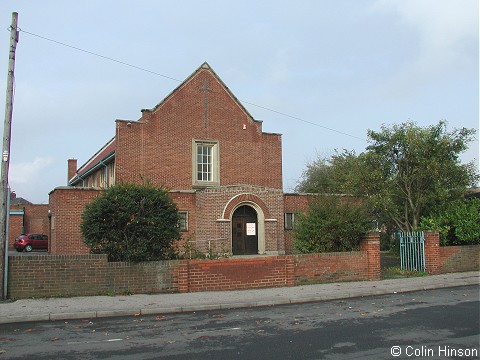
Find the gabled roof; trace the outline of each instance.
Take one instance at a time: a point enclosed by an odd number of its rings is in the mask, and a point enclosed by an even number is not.
[[[76,175],[67,183],[70,185],[74,185],[90,174],[95,171],[100,167],[114,160],[115,156],[116,144],[115,137],[108,142],[83,165],[78,169]],[[214,71],[206,61],[200,66],[194,72],[172,91],[161,101],[151,109],[142,109],[141,112],[154,112],[170,98],[178,90],[184,86],[196,76],[200,71],[207,70],[211,73],[218,82],[222,85],[229,95],[247,116],[255,122],[261,123],[263,121],[255,120],[253,117]],[[126,120],[116,120],[119,121],[128,121]],[[132,120],[128,120],[129,123]]]
[[[151,109],[142,109],[141,112],[154,112],[170,98],[176,91],[184,86],[202,70],[206,70],[210,71],[215,78],[225,89],[229,95],[248,117],[249,117],[254,121],[261,123],[263,121],[256,120],[248,111],[238,99],[230,90],[226,85],[210,66],[206,61],[201,66],[197,68],[194,72],[172,91],[161,101]]]
[[[10,205],[31,205],[32,203],[22,197],[18,197],[14,191],[10,191]]]
[[[115,155],[116,145],[115,137],[109,141],[96,153],[84,164],[77,170],[76,174],[73,178],[69,180],[69,185],[73,185],[77,183],[82,180],[82,178],[86,176],[90,173],[96,170],[99,166],[103,166],[113,160]]]

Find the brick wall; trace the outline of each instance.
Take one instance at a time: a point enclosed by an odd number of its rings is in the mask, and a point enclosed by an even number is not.
[[[198,260],[183,261],[179,273],[179,292],[192,292],[222,290],[248,289],[272,287],[291,286],[294,284],[292,274],[293,264],[292,257],[284,256],[271,256],[273,257],[239,258],[206,261]]]
[[[366,243],[360,252],[302,255],[296,255],[244,258],[235,258],[215,260],[193,260],[165,261],[131,264],[121,262],[108,263],[106,255],[53,255],[9,256],[9,271],[8,294],[9,298],[17,298],[63,296],[74,296],[135,293],[183,292],[244,289],[291,286],[300,284],[339,281],[367,280],[378,279],[380,275],[380,267],[376,263],[379,253],[379,248],[376,242],[379,234],[375,234],[362,241]]]
[[[182,254],[184,250],[183,246],[186,240],[191,240],[195,238],[196,228],[196,198],[195,191],[171,191],[169,195],[175,203],[179,211],[186,211],[188,214],[187,222],[187,226],[188,230],[181,232],[181,241],[176,243],[177,249]]]
[[[349,252],[294,255],[295,265],[295,284],[307,284],[327,282],[342,281],[367,280],[368,276],[367,272],[368,266],[365,252]]]
[[[439,252],[440,272],[443,273],[453,272],[476,271],[480,270],[480,245],[470,245],[468,246],[440,246]]]
[[[58,187],[49,194],[49,199],[51,214],[50,225],[49,252],[52,254],[88,254],[89,250],[83,242],[80,228],[81,218],[85,205],[101,193],[101,189],[90,188],[68,187]]]
[[[14,244],[15,238],[22,234],[23,233],[24,225],[23,227],[24,219],[24,215],[23,213],[21,214],[10,214],[9,221],[8,247],[10,250],[14,249]]]
[[[439,233],[434,231],[425,231],[425,259],[427,272],[431,274],[436,274],[452,272],[472,271],[476,271],[480,270],[480,245],[458,246],[440,246]]]
[[[176,291],[178,287],[177,282],[177,274],[175,270],[178,266],[178,261],[154,262],[135,264],[129,264],[121,262],[109,263],[106,255],[37,255],[33,256],[9,256],[8,298],[15,298],[66,296],[80,296],[133,293],[156,293]]]
[[[54,296],[76,296],[110,294],[178,292],[244,289],[286,286],[339,281],[373,280],[380,279],[379,248],[379,234],[371,233],[361,243],[361,250],[357,252],[333,253],[210,260],[192,260],[166,261],[131,264],[120,262],[108,263],[106,255],[53,255],[9,256],[9,271],[8,294],[9,298],[47,297]],[[440,273],[479,270],[480,246],[467,246],[439,247],[436,265],[433,260],[430,249],[436,249],[435,245],[426,247],[427,271]],[[427,237],[434,243],[436,233],[431,232]]]
[[[32,204],[30,205],[25,205],[25,220],[24,218],[25,226],[25,233],[36,233],[49,234],[49,221],[48,216],[49,204]]]
[[[360,244],[360,251],[346,252],[340,252],[313,254],[295,255],[295,284],[306,284],[324,282],[343,281],[366,280],[380,280],[380,234],[375,232],[367,234]]]

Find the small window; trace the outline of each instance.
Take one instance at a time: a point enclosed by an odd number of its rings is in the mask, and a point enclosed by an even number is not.
[[[284,225],[285,229],[290,230],[292,230],[294,226],[295,218],[295,213],[285,213],[285,220]]]
[[[188,231],[188,212],[186,211],[179,211],[178,214],[178,227],[180,231]]]

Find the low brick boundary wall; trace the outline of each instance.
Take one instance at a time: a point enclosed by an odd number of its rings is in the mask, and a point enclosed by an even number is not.
[[[225,259],[213,260],[187,260],[165,261],[131,264],[120,262],[108,263],[106,255],[47,255],[9,256],[8,294],[9,298],[68,296],[110,295],[132,293],[186,292],[262,288],[340,281],[373,280],[380,280],[380,265],[379,234],[371,233],[361,242],[360,251],[343,253],[332,253]],[[427,272],[434,274],[451,272],[476,271],[480,270],[480,245],[440,247],[438,232],[425,232],[425,251]]]
[[[224,290],[262,288],[268,287],[289,286],[313,283],[364,280],[380,280],[380,238],[379,233],[368,233],[360,244],[360,251],[315,254],[246,258],[234,258],[218,260],[197,260],[183,261],[180,266],[179,275],[179,292],[185,292]]]
[[[476,271],[480,270],[480,245],[471,245],[465,246],[441,246],[439,251],[440,273],[457,272]]]
[[[371,233],[366,235],[360,244],[360,251],[352,252],[341,252],[298,255],[294,255],[295,269],[295,284],[299,285],[317,283],[343,281],[374,280],[380,280],[380,238],[379,233]]]
[[[301,285],[328,282],[368,280],[368,266],[365,253],[359,251],[357,252],[342,252],[299,255],[294,255],[295,273],[295,285]]]
[[[9,256],[8,298],[15,298],[77,296],[108,295],[134,293],[149,293],[176,292],[178,288],[177,271],[179,261],[152,262],[136,264],[130,264],[123,262],[107,262],[107,255],[36,255],[32,256]]]
[[[360,251],[355,252],[300,255],[246,257],[212,260],[175,260],[130,264],[122,262],[108,263],[106,255],[51,255],[9,256],[8,298],[13,298],[106,295],[133,293],[188,292],[245,289],[290,286],[302,284],[341,281],[368,280],[378,280],[380,276],[379,234],[372,234],[362,240]]]
[[[293,258],[290,256],[272,256],[270,257],[240,258],[234,258],[215,260],[195,260],[183,261],[180,266],[179,277],[179,292],[190,292],[247,289],[273,287],[294,286],[293,275],[294,271]]]
[[[446,246],[440,246],[439,233],[434,231],[425,231],[425,253],[426,269],[429,274],[437,274],[453,272],[476,271],[480,270],[480,245]]]

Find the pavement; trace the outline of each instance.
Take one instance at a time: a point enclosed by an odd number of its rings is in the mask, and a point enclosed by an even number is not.
[[[121,316],[137,316],[153,314],[161,314],[254,307],[293,304],[379,295],[472,285],[480,285],[480,271],[467,272],[373,281],[347,282],[248,290],[184,293],[162,294],[141,294],[121,296],[94,296],[63,298],[26,299],[11,301],[0,302],[0,323],[11,323],[35,321],[50,321],[74,319],[86,319]]]

